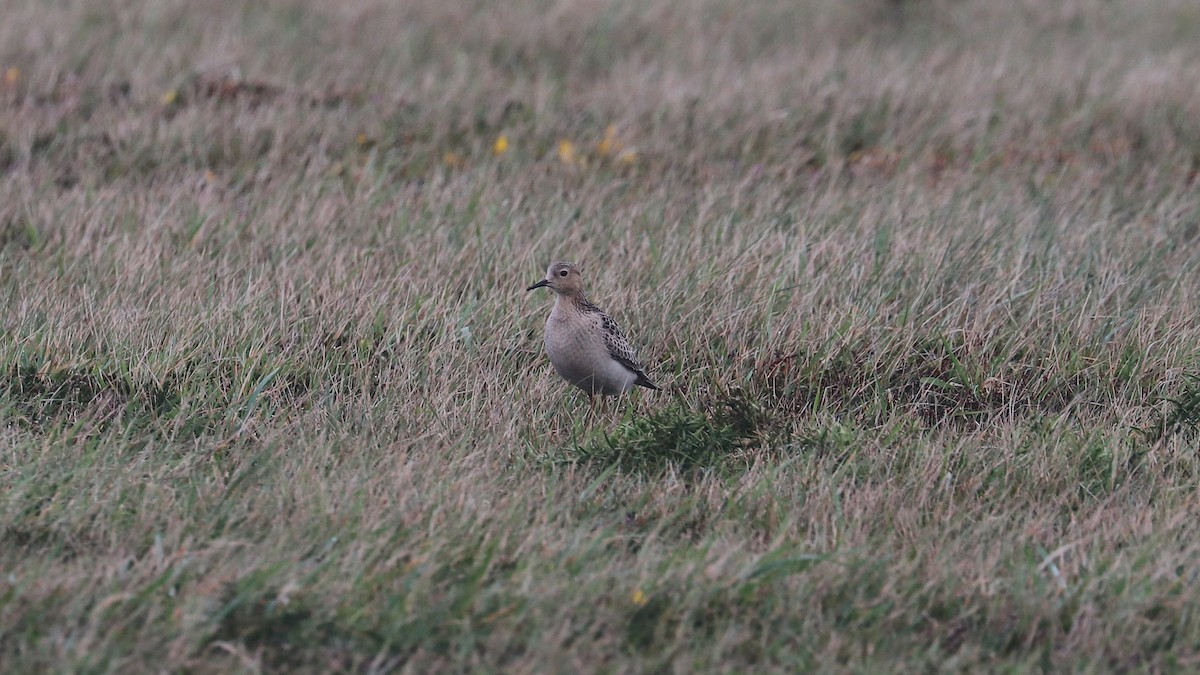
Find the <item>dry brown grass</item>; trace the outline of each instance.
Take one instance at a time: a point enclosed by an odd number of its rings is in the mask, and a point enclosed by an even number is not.
[[[1197,667],[1199,366],[1200,102],[1200,11],[1191,3],[787,2],[737,3],[715,0],[344,3],[127,1],[109,4],[9,2],[0,33],[0,266],[7,309],[1,327],[0,661],[7,671],[766,670],[1185,670]],[[522,291],[553,257],[582,261],[594,299],[621,319],[665,391],[610,405],[596,416],[551,371],[539,344],[546,302]]]

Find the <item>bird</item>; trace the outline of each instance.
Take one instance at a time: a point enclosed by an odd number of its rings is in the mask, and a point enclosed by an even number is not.
[[[629,392],[635,385],[658,391],[658,386],[649,379],[634,350],[614,320],[586,298],[583,288],[583,279],[576,265],[570,262],[556,261],[548,267],[545,277],[527,288],[527,292],[547,287],[556,294],[556,300],[545,326],[545,347],[553,367],[561,377],[585,392],[592,403],[596,394],[614,396]]]

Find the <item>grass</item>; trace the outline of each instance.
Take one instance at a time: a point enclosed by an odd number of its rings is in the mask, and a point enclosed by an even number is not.
[[[1078,2],[1066,7],[975,2],[758,3],[752,10],[720,0],[521,2],[204,3],[122,0],[101,11],[79,3],[10,2],[0,32],[0,415],[0,662],[11,672],[878,670],[1189,671],[1200,661],[1197,500],[1200,339],[1197,45],[1200,12],[1183,4]],[[619,318],[662,388],[591,409],[551,371],[539,341],[548,300],[522,291],[557,257],[581,261],[592,298]]]

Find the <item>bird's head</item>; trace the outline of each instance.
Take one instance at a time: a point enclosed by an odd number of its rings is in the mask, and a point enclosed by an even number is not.
[[[559,261],[551,264],[547,270],[545,278],[528,287],[527,292],[538,288],[547,287],[560,295],[574,295],[582,293],[583,287],[581,274],[574,263]]]

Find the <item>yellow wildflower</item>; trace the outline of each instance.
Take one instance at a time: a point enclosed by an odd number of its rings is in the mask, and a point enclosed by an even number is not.
[[[648,601],[645,595],[641,589],[635,589],[631,596],[631,602],[636,605],[640,607],[645,605]]]
[[[569,164],[573,164],[577,162],[578,158],[574,145],[569,140],[560,140],[557,149],[557,155],[562,162]]]
[[[20,78],[20,68],[13,66],[7,69],[4,74],[4,81],[5,85],[11,87],[16,85]]]
[[[597,152],[602,156],[607,156],[619,150],[621,146],[620,142],[616,138],[616,126],[611,124],[606,127],[603,138],[597,145]]]
[[[494,141],[492,149],[493,154],[498,156],[503,154],[508,151],[509,143],[506,135],[501,134]]]
[[[163,93],[161,97],[161,103],[166,106],[171,106],[178,100],[178,92],[174,89],[170,89]]]

